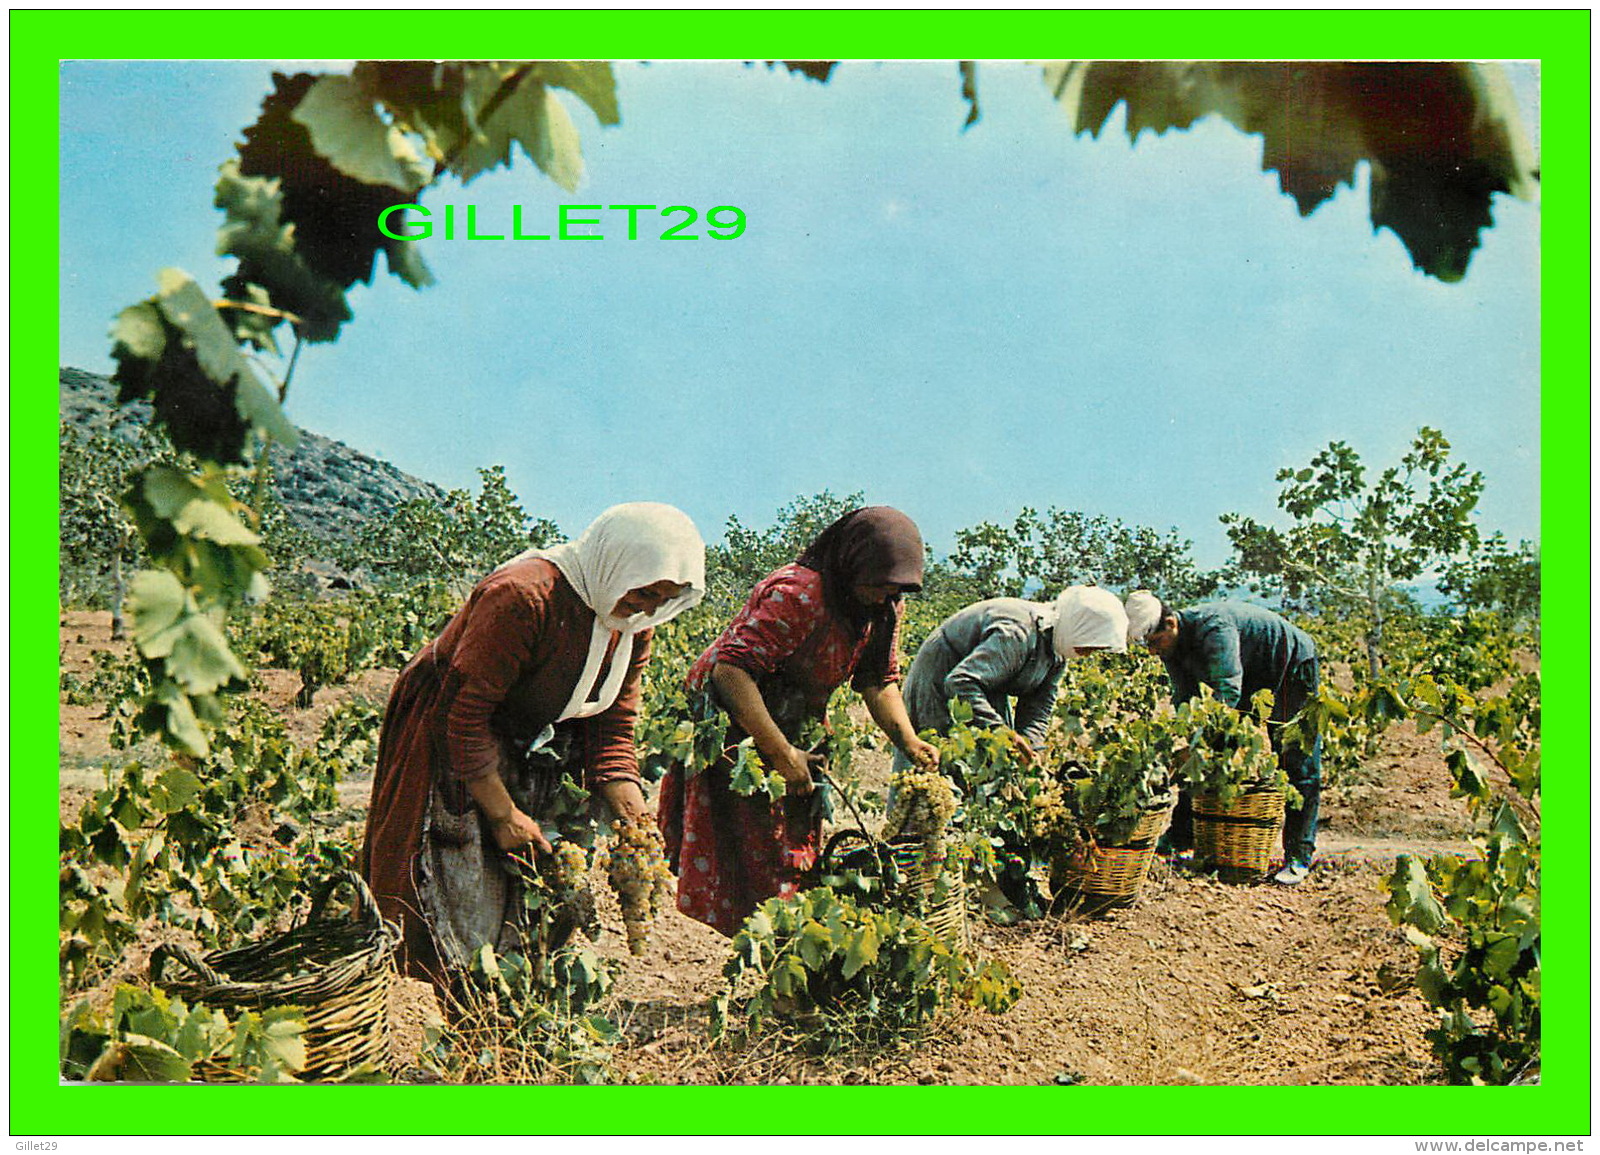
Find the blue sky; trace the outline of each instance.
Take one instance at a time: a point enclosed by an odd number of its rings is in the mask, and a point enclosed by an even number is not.
[[[1231,510],[1272,518],[1277,468],[1304,463],[1331,438],[1349,441],[1374,466],[1395,461],[1421,424],[1437,426],[1488,483],[1480,523],[1516,539],[1539,535],[1539,208],[1502,197],[1465,281],[1447,286],[1416,272],[1394,234],[1370,230],[1364,177],[1305,220],[1260,167],[1261,143],[1217,121],[1129,145],[1117,112],[1102,139],[1074,138],[1032,66],[981,66],[982,120],[967,132],[954,63],[843,64],[825,87],[758,66],[674,63],[618,66],[622,126],[603,129],[572,100],[590,175],[578,194],[566,195],[525,160],[467,186],[430,189],[425,204],[477,204],[482,220],[508,222],[515,202],[531,221],[552,220],[558,203],[736,204],[749,214],[747,234],[733,241],[423,241],[438,284],[418,293],[383,272],[351,296],[356,318],[336,344],[306,348],[288,399],[291,419],[443,485],[476,487],[476,467],[502,463],[527,508],[573,531],[614,501],[652,498],[680,505],[714,538],[729,514],[762,525],[790,498],[828,488],[905,508],[942,553],[959,527],[1053,504],[1181,531],[1208,565],[1228,554],[1217,514]],[[152,293],[157,269],[177,264],[211,287],[230,269],[214,256],[214,175],[268,88],[272,62],[86,62],[62,66],[62,364],[110,372],[106,327],[119,309]]]

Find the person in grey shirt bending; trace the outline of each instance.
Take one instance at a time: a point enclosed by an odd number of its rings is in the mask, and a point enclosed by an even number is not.
[[[1027,763],[1033,762],[1048,727],[1066,661],[1074,655],[1101,650],[1125,651],[1128,621],[1120,600],[1109,591],[1091,586],[1070,586],[1051,604],[1012,598],[994,598],[970,605],[945,620],[919,648],[903,686],[903,697],[914,729],[947,733],[951,725],[950,703],[957,698],[971,706],[974,725],[1012,730],[1018,738],[1018,755]],[[897,752],[894,767],[896,774],[910,764]]]

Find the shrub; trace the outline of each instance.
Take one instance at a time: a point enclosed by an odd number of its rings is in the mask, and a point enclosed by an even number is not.
[[[904,1037],[931,1019],[941,1006],[954,999],[997,1013],[1005,1012],[1022,995],[1020,986],[997,960],[975,961],[910,913],[862,906],[826,886],[789,896],[769,899],[749,918],[733,940],[733,953],[724,969],[728,987],[714,999],[712,1029],[715,1036],[727,1034],[731,999],[746,976],[756,979],[756,990],[739,1007],[747,1036],[774,1019],[804,1023],[810,1040],[827,1051],[850,1045],[875,1045]]]

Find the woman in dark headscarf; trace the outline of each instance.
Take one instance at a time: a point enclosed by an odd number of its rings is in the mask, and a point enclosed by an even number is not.
[[[678,908],[731,937],[754,908],[770,896],[791,894],[818,854],[822,819],[808,797],[816,787],[810,770],[821,758],[799,748],[801,728],[808,719],[823,720],[829,696],[847,678],[861,694],[874,720],[914,763],[936,765],[938,750],[916,737],[900,695],[897,641],[902,593],[921,589],[925,553],[918,529],[906,515],[887,506],[853,510],[827,528],[797,559],[758,582],[743,609],[690,669],[687,681],[691,694],[707,694],[730,718],[719,762],[691,777],[675,766],[663,780],[659,820],[671,862],[679,877]],[[767,767],[784,777],[788,792],[776,805],[765,794],[741,795],[730,787],[733,747],[749,735]]]

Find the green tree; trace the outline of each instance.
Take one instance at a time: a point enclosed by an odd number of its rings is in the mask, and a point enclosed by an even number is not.
[[[312,533],[296,523],[280,495],[274,476],[275,466],[266,461],[257,476],[259,487],[255,500],[262,539],[276,567],[285,568],[299,566],[312,559],[324,557],[337,551],[340,543]]]
[[[867,504],[861,491],[839,496],[826,489],[809,497],[798,497],[778,510],[772,525],[760,531],[747,526],[734,514],[725,523],[723,540],[707,547],[708,600],[731,611],[742,604],[755,584],[772,571],[795,560],[823,529],[844,514]]]
[[[560,530],[552,520],[529,516],[507,484],[503,465],[478,469],[482,485],[476,497],[465,490],[450,490],[441,501],[426,496],[405,502],[385,518],[363,525],[354,550],[343,560],[352,567],[370,567],[387,579],[437,579],[467,585],[525,549],[547,545],[560,538]]]
[[[1369,673],[1376,679],[1383,665],[1385,609],[1397,583],[1413,580],[1474,550],[1480,537],[1471,517],[1484,487],[1482,474],[1450,460],[1450,444],[1438,430],[1423,427],[1398,465],[1389,467],[1370,483],[1357,453],[1343,442],[1332,442],[1304,468],[1280,470],[1278,504],[1294,521],[1284,530],[1234,512],[1221,515],[1242,574],[1254,579],[1258,592],[1275,593],[1286,600],[1350,614],[1363,624]]]
[[[1448,565],[1439,583],[1439,589],[1465,610],[1496,610],[1512,627],[1527,626],[1537,632],[1540,616],[1541,554],[1537,545],[1523,540],[1515,549],[1509,548],[1503,534],[1496,532],[1473,555]]]
[[[969,576],[976,598],[1033,594],[1050,597],[1071,584],[1094,584],[1125,593],[1136,588],[1150,588],[1172,602],[1196,601],[1216,592],[1220,575],[1199,569],[1191,555],[1192,543],[1170,529],[1164,533],[1148,527],[1128,526],[1120,520],[1052,507],[1042,518],[1033,507],[1024,507],[1009,529],[988,521],[958,531],[951,561],[956,570]]]
[[[60,596],[63,603],[111,608],[113,638],[122,636],[122,609],[126,575],[145,560],[145,553],[133,522],[122,507],[122,499],[133,477],[151,461],[170,462],[174,456],[169,445],[148,427],[135,427],[127,434],[100,428],[85,430],[64,422],[59,429],[59,504]]]

